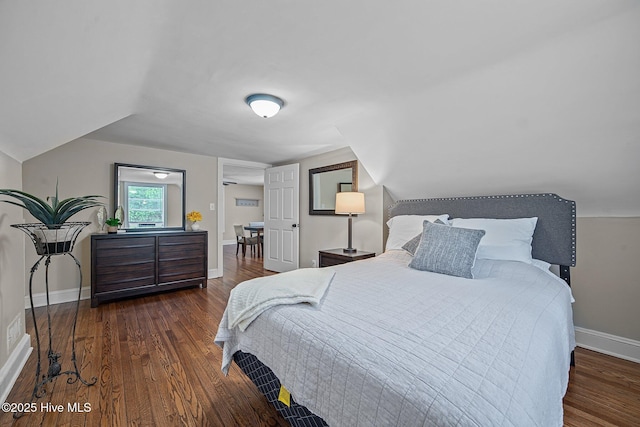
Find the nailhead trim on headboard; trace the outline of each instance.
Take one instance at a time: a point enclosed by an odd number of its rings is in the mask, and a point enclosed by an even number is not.
[[[453,205],[467,216],[474,217],[473,208],[467,212],[464,207],[464,203],[458,204],[454,202],[475,201],[487,200],[490,204],[491,200],[504,199],[514,199],[515,204],[512,207],[518,207],[517,199],[540,199],[540,203],[544,203],[550,199],[557,202],[567,204],[569,209],[563,217],[546,217],[547,221],[553,222],[555,226],[566,227],[562,222],[567,222],[570,227],[571,249],[570,254],[566,254],[562,259],[567,259],[566,255],[570,255],[571,265],[575,267],[576,259],[576,205],[574,201],[564,199],[553,193],[541,193],[537,194],[496,195],[492,196],[474,196],[400,200],[396,202],[387,209],[390,217],[401,214],[419,214],[423,208],[428,210],[431,204],[438,205],[438,202],[443,202],[448,205]],[[540,217],[544,216],[545,210],[542,205],[539,206],[531,205],[531,212],[527,215]],[[524,201],[523,209],[529,209],[528,205]],[[426,212],[432,214],[439,213],[451,213],[449,212],[430,212]],[[464,215],[456,215],[460,218]],[[405,210],[409,212],[403,212],[404,206]],[[452,204],[446,202],[453,202]],[[548,261],[554,263],[558,262]]]

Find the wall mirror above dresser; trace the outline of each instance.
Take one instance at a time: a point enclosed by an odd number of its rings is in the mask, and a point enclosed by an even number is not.
[[[119,163],[114,163],[114,181],[113,198],[114,204],[110,216],[121,216],[122,224],[121,229],[132,232],[172,230],[185,230],[185,200],[186,170]]]
[[[357,191],[358,161],[356,160],[336,164],[312,169],[309,170],[309,215],[335,215],[335,201],[337,192],[350,191]]]

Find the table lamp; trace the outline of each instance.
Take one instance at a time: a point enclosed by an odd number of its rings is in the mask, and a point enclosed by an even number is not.
[[[348,247],[342,250],[346,253],[354,253],[358,250],[352,247],[352,215],[365,213],[365,206],[364,193],[356,192],[337,192],[336,197],[335,214],[349,214],[348,223]]]

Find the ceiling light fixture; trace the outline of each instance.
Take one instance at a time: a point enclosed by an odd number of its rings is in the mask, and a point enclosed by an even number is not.
[[[165,179],[169,174],[170,173],[160,172],[154,172],[154,175],[159,179]]]
[[[275,96],[267,94],[251,94],[244,100],[259,117],[268,118],[275,116],[284,105],[284,101],[281,99]]]

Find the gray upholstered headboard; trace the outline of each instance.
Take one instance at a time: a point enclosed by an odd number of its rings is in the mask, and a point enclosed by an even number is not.
[[[532,256],[550,263],[565,266],[575,266],[576,260],[576,211],[575,202],[564,199],[555,194],[547,193],[543,194],[532,194],[488,196],[443,198],[403,200],[397,202],[389,208],[389,216],[408,215],[449,214],[450,218],[497,218],[502,219],[528,217],[538,217],[532,244]]]

